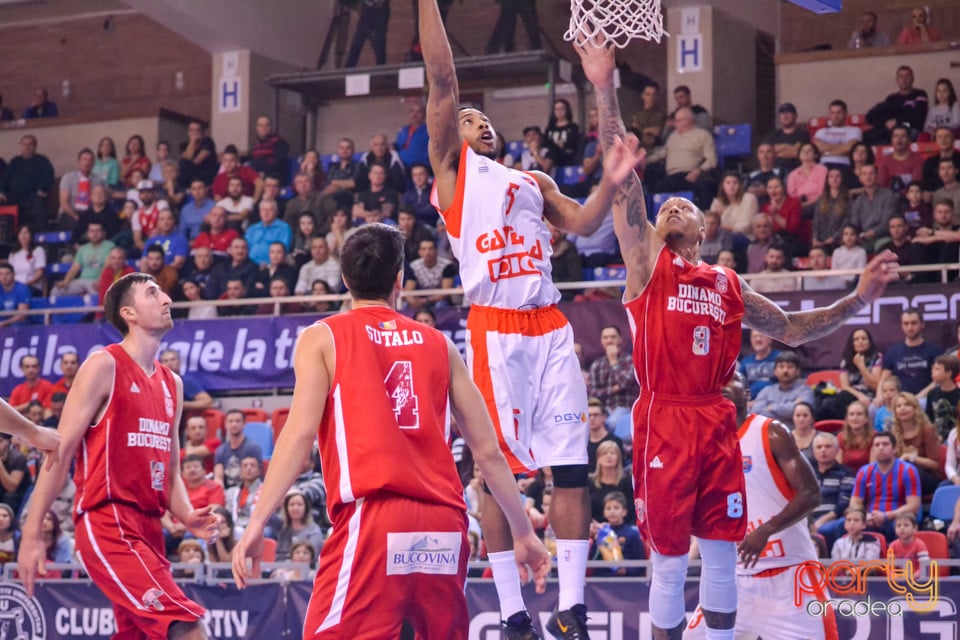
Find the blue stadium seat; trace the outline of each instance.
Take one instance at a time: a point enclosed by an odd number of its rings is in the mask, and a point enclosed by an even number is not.
[[[727,158],[750,156],[752,150],[751,139],[752,128],[750,124],[737,124],[735,125],[719,125],[714,128],[717,155],[721,169],[725,168],[725,163]]]
[[[244,435],[261,448],[265,460],[271,460],[274,446],[272,429],[268,423],[264,422],[247,422],[244,426]]]
[[[622,265],[613,265],[615,266],[596,267],[593,271],[593,278],[590,280],[622,280],[626,278],[626,267]]]
[[[935,519],[939,519],[947,523],[953,521],[953,515],[956,502],[960,499],[960,486],[957,485],[938,487],[933,496],[932,502],[929,511],[930,516]]]
[[[514,161],[518,163],[520,161],[525,144],[523,140],[515,140],[506,142],[507,153],[513,157]]]
[[[39,232],[34,234],[34,242],[37,244],[61,244],[69,242],[72,236],[71,232],[65,231],[54,231],[50,232]]]
[[[582,281],[590,281],[594,280],[594,273],[595,269],[587,268],[582,268]]]
[[[287,185],[281,185],[284,186],[289,186],[293,184],[293,179],[300,170],[300,164],[302,161],[302,157],[290,157],[288,160],[288,165],[287,169],[288,175],[288,180]],[[321,157],[321,165],[323,163]]]
[[[59,295],[47,298],[37,297],[29,299],[29,306],[31,310],[79,307],[92,307],[98,305],[98,295]],[[51,324],[74,324],[80,322],[89,314],[82,312],[63,314],[51,314]],[[44,319],[41,315],[30,317],[30,324],[43,324]]]
[[[562,170],[558,175],[557,185],[574,185],[584,180],[584,174],[582,166],[569,166],[561,168]]]
[[[329,171],[330,166],[338,162],[339,158],[337,154],[333,153],[334,154],[325,154],[321,156],[321,162],[323,169],[325,173]]]

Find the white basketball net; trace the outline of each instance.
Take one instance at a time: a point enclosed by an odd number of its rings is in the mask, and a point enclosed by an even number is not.
[[[639,38],[659,43],[663,34],[663,19],[660,0],[571,0],[571,17],[568,30],[564,35],[565,41],[591,40],[599,46],[611,42],[619,48],[625,48],[633,38]]]

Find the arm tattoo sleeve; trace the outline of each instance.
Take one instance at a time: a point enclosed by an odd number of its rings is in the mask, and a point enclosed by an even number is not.
[[[768,299],[752,290],[746,283],[741,280],[745,307],[744,324],[770,337],[792,346],[796,346],[827,335],[834,331],[863,308],[865,304],[856,293],[846,296],[829,306],[801,312],[786,312]]]
[[[638,233],[638,240],[642,239],[647,229],[647,215],[645,197],[640,179],[634,173],[629,176],[620,188],[614,199],[614,207],[625,207],[627,225],[636,229]],[[596,97],[599,114],[600,140],[605,152],[613,146],[615,137],[625,137],[626,133],[614,87],[610,87],[596,90]]]

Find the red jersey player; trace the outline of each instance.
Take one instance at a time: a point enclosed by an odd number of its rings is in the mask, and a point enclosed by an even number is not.
[[[304,639],[378,639],[398,637],[404,619],[425,639],[467,639],[469,621],[464,590],[469,552],[463,491],[448,444],[450,406],[494,497],[500,502],[514,536],[517,562],[530,565],[542,592],[550,559],[526,518],[512,474],[500,450],[482,398],[453,344],[439,332],[393,311],[402,282],[403,237],[395,228],[368,223],[347,240],[341,252],[342,275],[354,300],[351,312],[317,322],[300,335],[294,357],[296,384],[289,414],[248,527],[233,551],[233,570],[238,586],[244,587],[249,574],[245,558],[253,557],[253,575],[258,575],[264,527],[296,477],[317,435],[328,494],[328,512],[334,528],[323,548],[303,631]]]
[[[624,300],[634,335],[634,364],[642,392],[634,408],[634,481],[639,530],[651,547],[652,573],[650,608],[655,638],[680,638],[685,624],[683,591],[690,536],[697,536],[703,562],[700,599],[708,640],[733,640],[736,615],[736,545],[745,535],[744,483],[734,404],[721,398],[721,390],[734,371],[741,338],[740,323],[791,346],[828,334],[882,293],[886,284],[898,278],[896,256],[888,250],[879,254],[866,266],[855,291],[828,307],[789,313],[755,292],[731,269],[701,263],[698,250],[705,234],[703,213],[685,198],[669,198],[658,211],[655,227],[648,222],[641,180],[631,176],[614,202],[614,224],[627,272]],[[613,81],[615,64],[613,49],[579,41],[577,45],[586,76],[595,86],[600,117],[600,138],[605,150],[624,132]]]
[[[45,554],[40,531],[42,518],[65,481],[71,459],[76,455],[74,520],[76,524],[76,554],[91,579],[112,602],[118,630],[114,640],[167,639],[203,640],[207,637],[200,619],[205,609],[188,599],[174,581],[165,554],[160,518],[168,508],[196,537],[207,538],[215,533],[217,520],[209,507],[193,510],[180,474],[177,429],[182,409],[182,382],[155,359],[161,338],[173,326],[168,298],[152,276],[137,273],[125,276],[111,286],[104,301],[105,316],[121,333],[123,340],[91,355],[81,366],[67,400],[59,428],[61,437],[59,459],[39,477],[23,532],[17,566],[27,591],[32,594],[36,575],[45,575]]]

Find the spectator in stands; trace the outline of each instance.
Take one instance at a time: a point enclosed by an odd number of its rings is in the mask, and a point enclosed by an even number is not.
[[[636,522],[631,475],[624,472],[621,449],[616,442],[608,441],[598,445],[596,454],[597,458],[596,466],[590,478],[589,491],[592,522],[591,529],[595,529],[598,524],[603,521],[603,498],[612,491],[619,491],[627,496],[628,512],[626,519],[629,522]]]
[[[285,278],[278,276],[268,282],[267,294],[271,301],[264,302],[256,307],[255,312],[258,315],[283,315],[298,314],[306,312],[306,309],[302,303],[298,302],[282,302],[282,299],[292,295],[292,291],[288,282]]]
[[[258,264],[250,259],[247,241],[241,237],[236,237],[231,242],[228,249],[229,259],[218,263],[213,267],[208,283],[205,298],[210,299],[219,299],[224,295],[228,280],[237,279],[243,282],[245,290],[252,288],[256,279],[259,269]]]
[[[371,137],[369,150],[361,156],[356,190],[361,192],[370,189],[372,181],[368,175],[374,165],[381,165],[385,170],[385,185],[398,194],[405,191],[407,183],[406,169],[397,151],[390,149],[387,137],[381,133]]]
[[[914,394],[919,393],[931,383],[930,371],[934,360],[942,352],[941,348],[926,341],[923,335],[924,323],[921,311],[911,307],[901,312],[901,328],[905,337],[904,341],[892,345],[883,355],[884,376],[895,375],[899,378],[903,391]]]
[[[751,171],[746,178],[744,187],[746,192],[750,193],[761,203],[765,203],[767,198],[766,189],[766,183],[769,178],[776,176],[786,181],[787,171],[775,165],[775,147],[771,144],[765,142],[758,145],[756,154],[758,169]]]
[[[243,533],[256,506],[262,484],[262,456],[256,455],[244,455],[240,461],[238,483],[225,491],[225,504],[230,506],[234,522],[234,536],[237,540]],[[269,537],[276,538],[271,530]]]
[[[188,449],[186,444],[181,450],[181,458],[179,462],[181,469],[181,473],[191,505],[198,509],[211,505],[225,506],[224,488],[216,482],[207,478],[205,468],[205,456],[195,452],[183,453]],[[176,548],[184,538],[185,528],[182,524],[175,520],[168,510],[161,519],[167,541],[167,548]],[[188,422],[188,430],[191,422],[196,426],[198,420],[203,421],[202,416],[196,416]],[[207,449],[204,444],[201,449]]]
[[[846,285],[844,279],[837,276],[805,276],[803,279],[803,289],[807,291],[822,290],[836,290],[845,288]],[[827,254],[822,247],[812,247],[808,253],[808,268],[812,271],[822,271],[830,269]]]
[[[801,144],[799,154],[800,164],[787,175],[787,192],[789,196],[798,199],[803,206],[816,202],[824,191],[828,168],[818,162],[818,152],[815,145],[809,142]]]
[[[847,183],[851,197],[859,197],[864,191],[862,182],[859,176],[864,167],[868,165],[876,166],[876,160],[872,147],[862,142],[856,142],[849,153],[850,168],[846,175]]]
[[[112,189],[121,186],[119,162],[117,160],[116,148],[113,139],[109,137],[102,137],[98,143],[96,157],[93,168],[93,173],[101,177],[105,183]]]
[[[273,200],[277,203],[279,215],[277,216],[284,220],[286,209],[287,200],[281,199],[281,189],[280,180],[273,176],[268,176],[263,179],[263,188],[260,199],[255,201],[247,222],[252,224],[260,221],[259,207],[261,202],[268,200]]]
[[[835,561],[845,561],[854,562],[876,560],[880,558],[881,547],[879,541],[872,536],[864,536],[867,515],[863,509],[850,507],[844,513],[843,528],[847,533],[832,543],[830,550],[830,558]]]
[[[824,189],[819,199],[813,206],[813,223],[811,243],[813,247],[823,248],[827,252],[832,252],[839,243],[842,229],[848,218],[850,207],[850,197],[849,192],[844,183],[843,172],[836,168],[829,168],[827,172]]]
[[[286,222],[278,219],[278,209],[274,201],[263,201],[260,208],[261,220],[248,228],[245,235],[249,248],[249,258],[258,264],[268,264],[270,245],[275,242],[281,243],[287,252],[292,244],[292,230]]]
[[[813,469],[820,487],[821,503],[810,515],[812,520],[811,531],[823,533],[823,527],[833,521],[842,520],[842,515],[847,508],[855,479],[854,473],[846,466],[837,461],[840,448],[838,438],[833,434],[819,431],[814,438],[813,452],[815,460]]]
[[[94,222],[101,224],[107,239],[114,240],[121,232],[121,223],[120,218],[113,204],[108,198],[108,191],[106,187],[101,185],[96,185],[91,189],[90,198],[90,206],[87,210],[80,212],[79,218],[76,225],[73,229],[71,240],[76,246],[86,240],[88,226]]]
[[[935,191],[944,186],[939,174],[940,170],[940,162],[945,159],[952,160],[953,164],[960,170],[960,151],[954,149],[955,135],[951,129],[944,127],[939,127],[936,131],[934,139],[939,153],[924,160],[922,181],[925,200],[930,202]]]
[[[567,99],[558,99],[554,101],[552,110],[544,136],[549,143],[558,151],[558,165],[562,167],[578,165],[579,161],[579,154],[581,147],[581,135],[579,127],[573,120],[572,107]]]
[[[309,212],[302,212],[297,222],[297,226],[293,228],[293,234],[292,249],[287,259],[288,264],[298,271],[310,258],[309,247],[311,238],[317,235],[315,227],[315,220],[313,214]]]
[[[324,539],[324,533],[314,520],[307,497],[295,487],[289,490],[284,499],[281,510],[283,525],[277,536],[276,561],[281,562],[289,561],[291,548],[295,543],[308,542],[314,550],[314,556],[318,555],[323,545]]]
[[[703,261],[709,264],[715,264],[721,251],[734,249],[734,242],[733,235],[725,229],[721,228],[721,216],[716,212],[712,210],[704,213],[704,235],[700,245],[700,256]]]
[[[623,415],[629,412],[639,393],[639,386],[634,376],[631,353],[623,348],[622,336],[618,327],[611,325],[602,328],[600,334],[600,342],[605,354],[591,364],[589,372],[589,394],[602,402],[608,415],[606,427],[613,429],[618,423]]]
[[[909,228],[905,219],[902,215],[896,214],[889,219],[888,230],[890,241],[883,247],[890,250],[896,254],[898,258],[898,264],[902,267],[914,264],[914,251],[909,234]],[[900,271],[900,282],[906,283],[911,281],[914,274]]]
[[[23,454],[11,443],[12,437],[8,434],[0,432],[0,503],[7,505],[12,509],[11,518],[18,512],[25,496],[32,482],[31,476],[28,470],[27,461]]]
[[[922,188],[920,182],[914,182],[907,187],[904,194],[904,199],[901,203],[900,212],[904,218],[907,224],[909,237],[913,237],[919,228],[924,227],[932,228],[932,208],[930,204],[924,201]]]
[[[158,218],[161,211],[170,209],[169,205],[165,200],[156,198],[156,191],[155,186],[150,180],[141,180],[137,185],[138,192],[141,205],[131,219],[131,226],[134,246],[141,251],[146,247],[146,240],[155,235]]]
[[[401,201],[400,210],[406,209],[412,211],[418,223],[434,228],[438,218],[438,213],[435,207],[431,204],[430,199],[432,184],[427,166],[422,164],[416,164],[410,167],[412,185],[404,193]]]
[[[46,551],[47,561],[55,563],[68,563],[73,562],[73,552],[74,548],[73,539],[69,534],[63,531],[59,517],[54,510],[49,510],[44,516],[41,526],[41,535]]]
[[[91,189],[96,186],[107,186],[102,178],[92,173],[94,161],[94,154],[89,148],[83,148],[78,155],[78,171],[68,173],[60,180],[60,210],[58,221],[60,228],[66,230],[72,230],[78,222],[80,213],[90,208]]]
[[[322,220],[327,220],[326,226],[329,227],[329,217],[325,213],[321,200],[321,195],[315,191],[312,179],[307,173],[302,172],[295,175],[293,183],[295,196],[286,202],[284,217],[284,221],[291,227],[297,226],[299,218],[303,213],[309,213],[313,216],[315,227]]]
[[[390,15],[390,0],[361,0],[359,3],[360,11],[355,33],[347,57],[345,65],[348,68],[356,67],[365,42],[369,38],[377,66],[386,65],[387,31]]]
[[[607,410],[598,398],[592,397],[588,401],[588,440],[587,447],[589,468],[596,468],[597,456],[597,450],[600,444],[608,441],[617,444],[620,449],[621,457],[624,457],[622,440],[607,427]]]
[[[385,166],[378,164],[370,165],[368,176],[369,182],[368,188],[356,194],[357,200],[353,208],[353,217],[354,221],[362,220],[368,222],[378,222],[388,218],[393,219],[396,214],[397,206],[399,199],[398,194],[387,182],[387,172]]]
[[[192,199],[180,209],[179,233],[189,241],[196,239],[200,234],[206,217],[214,207],[214,202],[207,197],[207,190],[202,180],[196,178],[189,186]]]
[[[289,144],[273,128],[273,124],[269,116],[261,115],[256,119],[256,139],[250,153],[250,161],[252,169],[258,173],[262,179],[271,176],[278,178],[282,184],[289,184],[288,165]]]
[[[201,231],[192,244],[194,253],[202,248],[210,249],[217,260],[222,261],[229,257],[229,248],[234,240],[241,237],[238,231],[227,225],[227,211],[222,207],[218,205],[212,207],[206,217],[207,229]]]
[[[45,280],[46,256],[44,248],[35,244],[34,235],[29,226],[21,225],[17,233],[17,244],[18,248],[10,253],[8,261],[14,269],[15,280],[30,287],[32,295],[43,295],[46,284]]]
[[[667,117],[665,112],[658,104],[659,85],[654,81],[643,87],[641,94],[642,106],[641,110],[633,114],[630,119],[630,126],[641,131],[641,146],[649,153],[660,143]]]
[[[287,263],[287,252],[282,242],[274,242],[269,243],[268,262],[261,266],[253,288],[249,293],[253,297],[273,295],[270,291],[273,280],[279,278],[285,281],[287,285],[287,291],[285,295],[289,296],[297,279],[297,271]]]
[[[179,183],[179,169],[178,164],[172,161],[167,161],[162,168],[162,180],[158,185],[158,197],[167,201],[175,212],[179,212],[181,206],[186,198],[186,189],[182,188]]]
[[[155,159],[146,178],[158,184],[163,181],[163,168],[168,161],[172,161],[170,154],[170,146],[168,142],[162,140],[157,143],[155,150]],[[185,188],[190,185],[180,185]]]
[[[960,485],[960,428],[955,420],[951,429],[945,441],[946,449],[945,462],[944,469],[947,480],[940,486]],[[960,499],[956,502],[960,505]]]
[[[168,295],[172,297],[176,293],[179,283],[179,275],[177,269],[171,265],[165,264],[165,251],[161,245],[154,244],[147,249],[145,257],[141,262],[141,272],[153,276],[162,290]]]
[[[615,490],[603,497],[603,519],[600,523],[601,528],[594,537],[590,558],[600,560],[645,560],[647,556],[637,525],[625,521],[628,512],[626,495]],[[595,570],[594,576],[612,575],[636,577],[642,575],[643,569],[636,567],[609,567]]]
[[[0,95],[0,122],[8,122],[14,120],[14,114],[8,107],[4,106],[3,101],[3,97],[4,96]]]
[[[314,191],[321,192],[326,185],[327,178],[322,165],[319,152],[314,149],[310,149],[305,152],[299,166],[299,171],[307,174],[311,179]]]
[[[773,233],[773,221],[769,215],[765,213],[760,213],[753,217],[753,227],[752,239],[747,248],[747,273],[758,273],[764,269],[767,249],[773,246],[775,240]]]
[[[667,140],[665,146],[649,156],[647,161],[654,162],[664,158],[666,177],[658,182],[653,188],[654,193],[693,191],[699,207],[706,209],[717,187],[711,174],[717,165],[717,156],[712,132],[695,126],[694,114],[691,109],[684,107],[677,110],[674,117],[675,130]]]
[[[931,370],[931,384],[925,391],[926,400],[925,412],[941,441],[946,442],[957,424],[957,407],[960,402],[960,390],[955,381],[960,372],[960,362],[955,355],[942,355],[935,358]]]
[[[884,101],[871,108],[865,118],[874,127],[865,134],[865,141],[875,144],[889,144],[894,126],[901,125],[908,127],[911,138],[915,139],[919,132],[923,130],[928,108],[928,97],[925,90],[914,88],[914,76],[912,68],[903,64],[896,71],[897,91],[888,95]]]
[[[19,366],[25,380],[13,388],[10,394],[9,403],[16,411],[24,412],[29,404],[34,401],[40,402],[43,406],[48,406],[53,389],[53,384],[40,377],[40,359],[33,355],[26,355],[20,358]],[[5,272],[4,265],[0,264],[0,277]]]
[[[138,189],[136,187],[128,189],[125,194],[125,200],[134,202],[135,204],[134,212],[139,208],[143,206]],[[137,186],[141,182],[146,179],[143,173],[139,169],[133,171],[133,177],[136,181]],[[121,214],[121,218],[126,219],[132,219],[132,213],[129,215],[124,215],[127,213],[125,207]]]
[[[911,45],[923,43],[939,41],[942,37],[937,29],[927,24],[928,20],[927,9],[924,7],[915,7],[911,13],[911,24],[903,29],[899,35],[897,41],[897,45]]]
[[[34,92],[34,98],[31,105],[26,108],[22,115],[22,119],[27,120],[37,118],[50,118],[59,116],[57,104],[50,101],[48,91],[44,88],[37,88]]]
[[[226,489],[236,486],[240,484],[240,474],[241,460],[248,457],[261,461],[263,457],[261,448],[246,437],[244,433],[245,418],[243,412],[238,409],[232,409],[225,413],[224,429],[227,438],[215,452],[214,480]]]
[[[294,481],[293,487],[305,496],[314,521],[323,527],[328,527],[329,523],[326,513],[326,490],[322,474],[317,471],[319,460],[316,446],[314,446],[312,454],[304,458],[300,473]]]
[[[958,170],[952,161],[941,159],[939,163],[939,176],[942,186],[933,193],[932,202],[934,207],[946,200],[950,200],[953,204],[960,203],[960,182],[957,181]],[[954,210],[953,215],[952,224],[960,224],[960,211]]]
[[[98,301],[103,301],[109,287],[123,276],[136,271],[133,267],[128,264],[126,260],[126,252],[122,247],[114,246],[109,251],[97,285]]]
[[[852,508],[866,509],[867,513],[866,523],[869,529],[883,533],[889,542],[894,538],[894,521],[900,513],[910,513],[915,517],[920,511],[920,483],[916,466],[895,456],[897,438],[890,432],[875,433],[872,439],[871,456],[874,461],[860,469],[857,473],[853,492],[850,503]]]
[[[186,422],[184,444],[180,451],[181,461],[186,461],[187,457],[194,456],[199,458],[203,473],[212,473],[214,469],[214,454],[221,444],[217,434],[209,434],[207,420],[203,414],[197,414],[189,417]],[[212,486],[223,490],[221,486],[211,480]]]
[[[765,386],[751,403],[751,411],[779,420],[792,429],[792,421],[793,405],[802,401],[813,405],[814,399],[812,391],[806,384],[802,375],[801,365],[799,356],[791,351],[783,351],[776,359],[774,373],[777,383]]]
[[[0,175],[0,203],[18,206],[19,221],[38,229],[46,229],[46,218],[45,201],[54,181],[54,170],[49,160],[41,154],[36,153],[37,141],[35,135],[29,134],[20,138],[20,155],[13,157],[5,170]]]
[[[135,134],[128,139],[125,149],[125,155],[122,159],[120,165],[120,176],[123,184],[129,188],[133,188],[137,187],[137,183],[134,179],[133,172],[139,170],[145,178],[150,173],[151,163],[146,154],[144,140],[139,134]]]
[[[219,299],[222,300],[231,300],[235,301],[250,298],[252,290],[245,285],[244,281],[238,278],[233,278],[227,281],[224,292]],[[246,305],[234,304],[226,306],[217,306],[217,313],[219,317],[245,316],[254,314],[256,310],[256,305]]]
[[[51,391],[51,402],[53,394],[62,393],[65,395],[71,390],[75,378],[80,365],[78,354],[74,351],[69,351],[62,354],[60,358],[59,364],[62,376],[57,382],[53,383]]]
[[[214,141],[204,134],[204,125],[199,121],[191,121],[188,126],[188,140],[180,146],[180,174],[181,186],[187,188],[195,178],[199,178],[210,187],[219,169],[219,164]]]
[[[946,199],[941,199],[934,208],[932,227],[920,227],[911,242],[911,262],[915,264],[932,264],[953,263],[957,261],[960,237],[957,231],[958,227],[954,224],[955,214],[954,200]],[[915,282],[939,282],[940,278],[939,272],[913,274]]]
[[[812,225],[810,220],[803,215],[801,204],[799,200],[788,195],[782,179],[775,176],[767,180],[767,192],[768,202],[761,207],[761,211],[769,216],[773,223],[774,233],[780,234],[781,239],[793,249],[805,253],[811,242]]]
[[[15,516],[15,511],[10,505],[4,502],[0,502],[0,562],[7,563],[15,563],[17,559],[19,549],[20,535],[19,524]],[[5,434],[2,437],[9,439]]]
[[[436,238],[432,229],[419,222],[413,209],[401,205],[397,220],[397,226],[404,237],[404,242],[405,256],[408,260],[418,253],[421,240],[432,240]],[[554,250],[556,253],[556,246]]]
[[[142,259],[146,260],[146,253],[150,247],[159,245],[164,249],[165,263],[174,267],[178,272],[185,264],[189,250],[187,240],[176,228],[176,222],[173,212],[169,209],[164,209],[159,212],[154,235],[145,241],[145,248]]]
[[[228,196],[235,197],[228,187],[229,180],[240,178],[242,195],[250,197],[254,200],[258,199],[263,186],[263,180],[254,168],[240,165],[238,152],[231,146],[226,149],[221,156],[222,170],[213,180],[212,190],[214,199],[220,200]]]
[[[831,270],[860,270],[864,268],[867,262],[867,254],[865,250],[860,244],[860,235],[858,231],[858,227],[852,224],[845,224],[841,232],[841,245],[833,251],[831,263]],[[852,284],[856,276],[852,275],[842,276],[846,286]]]
[[[756,398],[762,389],[772,384],[775,379],[774,374],[777,360],[781,352],[773,348],[773,342],[771,338],[757,331],[750,331],[750,344],[752,352],[742,358],[739,365],[740,373],[744,375],[749,388],[751,398]]]
[[[668,117],[666,126],[668,137],[677,127],[676,119],[679,111],[683,109],[689,109],[694,119],[694,123],[697,128],[704,129],[712,134],[713,130],[710,115],[706,109],[698,104],[694,104],[689,87],[685,85],[680,85],[675,88],[673,94],[677,107]]]
[[[875,431],[880,431],[889,430],[892,423],[894,410],[894,404],[896,397],[901,391],[901,385],[898,377],[894,375],[890,375],[885,377],[881,380],[879,393],[870,407],[871,413],[873,413],[873,423]]]
[[[751,284],[755,291],[764,293],[796,291],[799,287],[796,278],[778,277],[753,280]],[[777,274],[782,276],[790,271],[785,268],[786,260],[786,252],[783,246],[779,244],[775,244],[767,249],[764,261],[765,266],[761,274]]]
[[[396,138],[395,147],[403,165],[409,170],[416,164],[427,165],[429,161],[427,149],[429,140],[425,122],[425,109],[422,103],[418,101],[410,104],[409,109],[410,118],[407,125],[400,129]]]
[[[538,126],[528,126],[523,131],[525,145],[520,162],[522,170],[527,171],[537,170],[552,176],[560,161],[560,154],[547,140]]]
[[[449,260],[438,257],[435,239],[430,238],[421,241],[418,252],[418,258],[410,263],[410,271],[411,277],[406,280],[404,287],[406,291],[414,291],[420,289],[448,289],[453,287],[453,283],[458,274],[457,265]],[[407,306],[413,309],[428,307],[447,306],[450,298],[444,294],[434,294],[427,296],[420,296],[412,295],[405,298]]]
[[[337,260],[330,255],[327,242],[324,237],[318,236],[310,239],[310,252],[312,260],[301,267],[294,290],[297,295],[304,295],[311,290],[313,282],[319,279],[325,282],[331,291],[338,291],[341,285],[340,274],[340,266]]]
[[[208,392],[203,389],[192,373],[182,370],[180,352],[175,349],[167,349],[161,352],[159,359],[161,363],[174,373],[180,376],[183,384],[183,403],[182,407],[184,412],[201,412],[213,407],[213,399]]]
[[[863,186],[863,193],[852,202],[850,213],[850,223],[859,230],[859,236],[865,247],[872,251],[876,245],[878,239],[886,236],[888,232],[889,220],[897,211],[897,202],[896,197],[891,190],[880,186],[877,181],[877,168],[873,165],[865,165],[860,169],[859,177]]]
[[[227,221],[230,227],[240,232],[244,231],[250,224],[250,217],[255,200],[250,196],[243,194],[243,183],[240,177],[232,177],[227,182],[227,195],[216,202],[217,206],[222,207],[227,213]]]
[[[360,168],[359,163],[353,159],[355,148],[354,141],[348,138],[343,138],[338,143],[337,151],[338,161],[331,165],[327,171],[328,183],[322,192],[324,213],[330,214],[338,209],[349,210],[352,206]]]
[[[63,279],[54,285],[54,295],[78,295],[97,294],[101,274],[106,262],[109,253],[115,246],[112,241],[105,239],[105,235],[102,225],[94,221],[88,227],[87,232],[88,242],[80,246],[69,269]]]
[[[892,152],[888,154],[880,154],[877,159],[878,179],[880,186],[890,189],[896,194],[902,194],[910,184],[915,183],[919,185],[922,179],[923,165],[923,158],[911,150],[909,131],[906,126],[898,124],[892,129],[891,136]]]
[[[211,563],[223,562],[227,563],[231,562],[231,555],[233,547],[235,543],[233,535],[233,520],[230,512],[224,507],[215,507],[212,512],[217,515],[220,527],[216,537],[216,541],[212,543],[208,546],[208,556]]]
[[[500,13],[485,50],[486,55],[496,54],[504,51],[509,53],[515,50],[514,36],[517,17],[521,19],[527,34],[530,50],[541,50],[540,28],[536,8],[536,0],[500,0]]]
[[[934,97],[934,104],[928,110],[923,131],[933,137],[939,128],[944,127],[954,131],[960,130],[960,106],[955,89],[952,82],[949,78],[940,78],[937,82]]]
[[[587,116],[587,129],[581,154],[582,160],[580,167],[582,175],[581,179],[573,184],[565,184],[560,186],[561,192],[573,198],[586,198],[593,189],[599,182],[602,176],[602,167],[603,151],[598,137],[599,121],[598,109],[594,108],[589,109]]]
[[[849,49],[853,49],[879,47],[887,47],[893,45],[890,37],[885,33],[877,30],[877,14],[871,11],[865,11],[861,14],[859,26],[851,35],[847,45]]]
[[[203,302],[205,293],[197,279],[196,274],[191,276],[182,277],[180,282],[183,299],[189,302]],[[186,318],[192,320],[205,320],[218,318],[217,309],[214,305],[206,304],[199,304],[190,307],[187,311]]]
[[[860,128],[846,125],[847,113],[847,106],[845,102],[839,99],[831,102],[829,108],[828,125],[815,133],[813,142],[821,154],[821,162],[829,167],[837,167],[848,172],[852,166],[848,155],[856,143],[862,140],[862,132]]]
[[[758,201],[756,196],[752,193],[744,191],[744,185],[738,173],[734,171],[727,171],[723,174],[717,195],[711,204],[710,211],[720,215],[720,227],[727,232],[747,236],[751,233],[754,218],[758,211]]]
[[[797,108],[791,103],[782,103],[778,110],[779,127],[767,137],[766,142],[773,145],[776,158],[776,165],[787,172],[794,170],[800,163],[801,146],[810,143],[809,133],[806,128],[798,123]]]
[[[854,400],[858,401],[866,407],[870,406],[875,396],[883,373],[882,356],[868,329],[854,329],[848,337],[840,364],[840,386],[835,407],[838,415],[845,415],[847,405]]]

